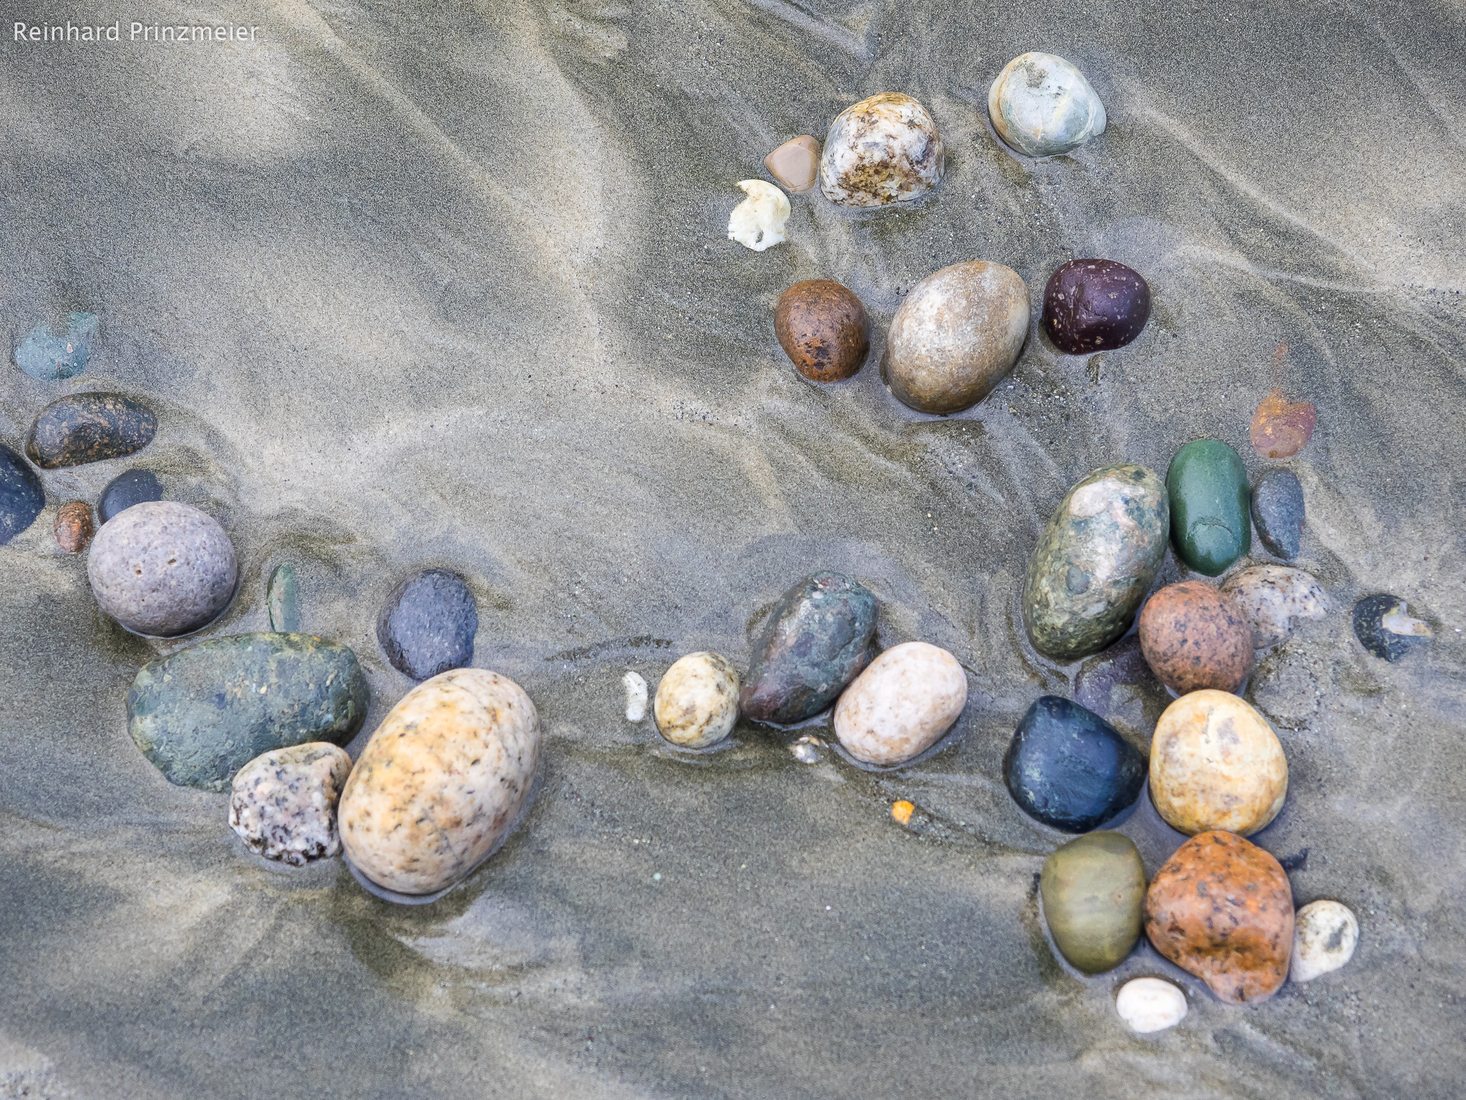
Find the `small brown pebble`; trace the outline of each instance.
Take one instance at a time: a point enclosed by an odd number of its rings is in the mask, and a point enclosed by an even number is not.
[[[826,278],[796,282],[780,295],[775,311],[775,331],[779,342],[799,372],[815,382],[832,382],[847,379],[859,370],[869,350],[868,319],[863,305],[854,293],[838,282]]]
[[[821,147],[817,139],[809,135],[800,135],[785,142],[766,156],[764,160],[765,167],[774,178],[786,191],[798,193],[810,190],[816,182]]]
[[[1207,688],[1235,693],[1252,667],[1254,652],[1253,632],[1242,612],[1229,595],[1204,581],[1185,581],[1165,586],[1151,596],[1140,613],[1138,633],[1144,658],[1158,679],[1180,695]]]
[[[66,503],[59,508],[53,524],[53,532],[58,546],[65,552],[71,554],[79,554],[86,550],[92,539],[94,532],[94,526],[90,507],[86,502],[77,500]]]
[[[1275,460],[1291,457],[1299,453],[1308,443],[1316,426],[1317,412],[1313,403],[1290,401],[1280,389],[1273,389],[1258,405],[1251,424],[1250,439],[1254,450],[1262,457]]]

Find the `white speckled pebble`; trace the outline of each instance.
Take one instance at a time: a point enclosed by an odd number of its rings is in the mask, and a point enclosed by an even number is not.
[[[950,652],[926,642],[908,642],[893,647],[880,654],[848,687],[838,701],[834,715],[834,731],[843,748],[856,760],[880,766],[894,766],[916,757],[936,743],[955,724],[967,701],[967,679],[961,665]]]
[[[1169,1029],[1177,1024],[1188,1014],[1188,1004],[1184,991],[1170,982],[1155,977],[1144,977],[1130,980],[1120,990],[1116,998],[1116,1012],[1131,1030],[1143,1034]]]
[[[820,166],[821,189],[830,202],[852,207],[874,207],[915,199],[932,189],[941,178],[944,168],[944,150],[935,122],[922,103],[903,93],[886,92],[871,96],[845,109],[833,121],[824,145]]]
[[[266,858],[297,866],[312,860],[337,854],[341,849],[335,821],[338,798],[352,766],[350,756],[338,746],[325,742],[310,742],[264,753],[246,764],[233,778],[229,818],[230,826],[252,850]]]
[[[1329,609],[1328,597],[1315,578],[1305,571],[1293,567],[1264,564],[1245,568],[1228,577],[1220,589],[1229,595],[1252,627],[1255,645],[1260,648],[1279,644],[1290,635],[1299,621],[1324,619]]]
[[[1299,908],[1295,918],[1295,934],[1290,976],[1294,982],[1305,983],[1340,968],[1349,962],[1357,946],[1359,931],[1357,919],[1348,907],[1335,900],[1317,900]]]
[[[736,670],[725,658],[715,653],[699,652],[683,656],[667,670],[658,686],[654,702],[654,715],[659,732],[667,741],[685,748],[706,748],[724,739],[732,730],[737,720],[740,679]]]
[[[754,251],[761,252],[785,240],[784,227],[791,211],[789,200],[776,186],[760,180],[743,180],[736,185],[748,196],[734,208],[730,215],[728,227],[728,237]]]
[[[363,876],[387,890],[417,895],[434,893],[459,881],[490,855],[510,831],[530,790],[539,762],[541,731],[536,708],[522,688],[507,677],[481,669],[455,669],[429,679],[405,695],[384,718],[366,746],[348,780],[340,804],[339,827],[346,856]]]

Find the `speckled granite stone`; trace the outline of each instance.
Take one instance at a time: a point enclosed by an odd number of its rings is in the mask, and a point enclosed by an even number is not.
[[[339,795],[352,766],[350,756],[338,746],[323,742],[311,742],[265,753],[246,764],[233,778],[229,824],[251,850],[265,858],[297,866],[341,851],[335,818]]]
[[[45,407],[34,422],[27,440],[26,453],[36,465],[46,469],[71,466],[130,455],[146,446],[154,437],[157,425],[156,416],[150,409],[120,394],[90,392],[66,396]]]
[[[887,91],[857,102],[838,114],[830,127],[819,164],[822,194],[833,203],[854,207],[871,207],[912,200],[931,190],[941,178],[944,167],[943,147],[936,125],[926,108],[910,95]]]
[[[4,545],[31,525],[45,506],[45,497],[39,478],[23,457],[0,443],[0,545]]]

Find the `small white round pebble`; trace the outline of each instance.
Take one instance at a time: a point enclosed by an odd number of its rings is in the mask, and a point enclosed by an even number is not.
[[[728,238],[756,251],[761,252],[785,240],[784,227],[791,210],[790,202],[781,190],[768,182],[760,180],[742,180],[737,185],[748,196],[732,210],[728,225]]]
[[[646,680],[634,670],[627,670],[623,676],[622,681],[625,694],[625,718],[631,722],[641,722],[646,714],[648,698],[648,686]]]
[[[706,748],[722,740],[731,732],[737,719],[740,678],[731,663],[716,653],[698,652],[681,657],[667,670],[658,686],[654,702],[654,716],[658,730],[667,741],[685,748]]]
[[[1169,1029],[1183,1020],[1189,1009],[1184,991],[1170,982],[1155,977],[1142,977],[1127,982],[1120,990],[1116,998],[1116,1012],[1131,1030],[1143,1034]]]
[[[1297,910],[1290,976],[1295,983],[1307,982],[1340,968],[1350,961],[1357,945],[1359,932],[1357,918],[1349,908],[1338,901],[1322,899],[1310,903]]]

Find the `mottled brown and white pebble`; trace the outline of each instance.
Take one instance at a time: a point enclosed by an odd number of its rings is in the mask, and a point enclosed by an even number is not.
[[[351,759],[343,749],[327,742],[311,742],[265,753],[249,762],[233,777],[229,824],[251,850],[265,858],[299,866],[316,859],[335,855],[341,850],[335,815],[340,794],[351,768]]]
[[[1229,595],[1205,581],[1184,581],[1164,586],[1149,597],[1139,616],[1138,635],[1147,663],[1160,681],[1180,695],[1206,688],[1236,692],[1252,668],[1254,650],[1252,629]]]
[[[53,534],[60,549],[69,554],[79,554],[88,548],[95,531],[90,505],[83,501],[75,500],[62,505],[58,510],[53,523]]]
[[[512,827],[531,788],[539,761],[542,734],[535,704],[512,679],[481,669],[455,669],[423,682],[402,698],[372,735],[347,782],[340,804],[339,826],[344,853],[359,873],[382,888],[408,895],[432,894],[461,880],[494,851]]]
[[[764,158],[765,167],[783,189],[789,192],[798,193],[810,190],[816,182],[821,149],[819,141],[811,135],[800,135],[783,143]]]
[[[683,748],[701,749],[715,744],[728,736],[737,721],[740,680],[736,669],[723,656],[709,652],[697,652],[682,657],[667,670],[657,688],[653,708],[657,729],[666,740]]]
[[[834,120],[827,136],[820,163],[821,186],[824,196],[834,203],[855,207],[874,207],[914,199],[926,193],[940,181],[944,166],[943,146],[935,123],[923,104],[903,93],[886,92],[874,95],[845,109]]]
[[[1150,762],[1150,791],[1155,808],[1172,827],[1189,835],[1219,828],[1242,835],[1254,834],[1272,821],[1283,806],[1288,785],[1288,767],[1283,748],[1265,718],[1241,698],[1219,690],[1201,690],[1178,698],[1162,715],[1152,739]]]
[[[1301,621],[1316,621],[1326,617],[1330,604],[1327,594],[1312,575],[1298,568],[1265,564],[1245,568],[1229,576],[1221,586],[1251,628],[1255,646],[1263,648],[1281,643],[1295,630]]]
[[[1343,967],[1351,960],[1357,945],[1359,933],[1357,918],[1349,908],[1338,901],[1321,899],[1309,903],[1298,909],[1295,918],[1295,934],[1290,976],[1294,982],[1304,983]]]
[[[893,766],[915,758],[936,743],[955,723],[967,702],[966,674],[957,659],[945,649],[923,642],[907,642],[884,651],[848,686],[836,705],[833,722],[835,735],[846,751],[858,761],[879,766]]]
[[[782,293],[775,307],[775,333],[781,346],[797,370],[812,381],[821,382],[841,381],[854,375],[864,363],[869,347],[869,324],[866,312],[859,298],[845,286],[831,279],[811,279],[795,283]]]
[[[892,393],[906,405],[921,412],[946,415],[966,409],[984,398],[1014,366],[1026,338],[1029,321],[1028,287],[1015,270],[1001,264],[978,260],[948,266],[924,278],[907,294],[890,324],[883,373]]]

